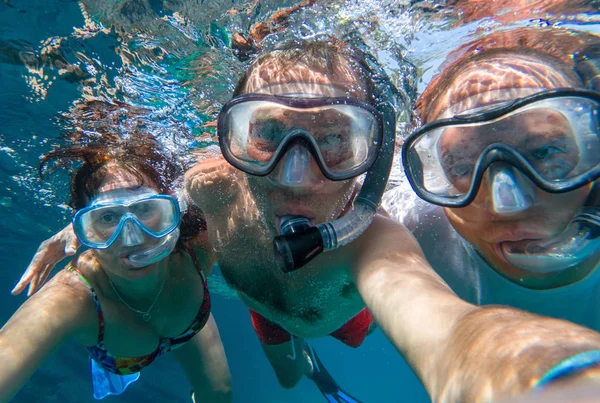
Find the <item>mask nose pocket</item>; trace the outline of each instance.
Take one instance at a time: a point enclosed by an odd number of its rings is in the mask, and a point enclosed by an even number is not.
[[[124,225],[122,232],[123,245],[127,247],[136,246],[142,244],[143,242],[144,235],[139,227],[132,220],[128,220]]]
[[[290,187],[301,187],[310,185],[313,181],[313,176],[311,164],[311,157],[309,151],[303,146],[299,144],[295,144],[288,150],[276,168],[274,177],[278,183]]]
[[[524,176],[513,167],[503,164],[498,163],[490,166],[487,172],[491,190],[492,203],[494,212],[498,214],[509,215],[516,214],[525,211],[533,206],[535,198],[535,192],[532,185],[527,180]]]

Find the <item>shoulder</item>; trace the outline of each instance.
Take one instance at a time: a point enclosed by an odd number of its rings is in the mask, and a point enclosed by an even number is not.
[[[90,298],[92,288],[98,296],[103,295],[106,285],[106,274],[95,258],[91,250],[88,250],[80,255],[71,262],[69,266],[63,270],[63,277],[58,280],[86,295]],[[67,270],[70,265],[72,270]]]
[[[89,335],[92,339],[95,337],[94,332],[97,328],[97,316],[94,302],[91,297],[89,289],[69,270],[64,269],[59,272],[36,293],[23,304],[19,310],[20,317],[28,317],[36,323],[41,332],[55,332],[59,334],[73,336],[78,340],[87,340]]]
[[[40,293],[56,295],[65,295],[69,299],[76,300],[91,299],[91,295],[90,288],[94,288],[92,284],[88,279],[89,275],[86,276],[81,269],[80,270],[76,264],[71,264],[56,274],[40,291]]]
[[[76,338],[82,345],[92,345],[96,342],[98,329],[98,301],[93,297],[98,294],[97,275],[89,264],[82,263],[80,258],[73,263],[75,270],[66,268],[57,273],[39,292],[49,301],[66,321],[72,321]]]

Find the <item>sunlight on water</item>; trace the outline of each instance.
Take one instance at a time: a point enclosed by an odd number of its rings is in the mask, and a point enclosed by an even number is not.
[[[600,15],[591,12],[593,2],[577,1],[561,8],[554,2],[539,1],[516,7],[509,4],[495,16],[490,15],[485,2],[465,2],[465,8],[453,9],[440,2],[379,1],[375,0],[302,3],[280,25],[268,21],[275,11],[295,5],[294,1],[186,1],[167,3],[105,0],[54,4],[48,1],[46,14],[35,5],[16,7],[7,2],[2,15],[14,29],[0,37],[4,75],[28,87],[27,95],[19,100],[15,90],[13,103],[2,111],[3,120],[11,122],[0,134],[3,144],[0,167],[8,194],[2,195],[4,208],[10,212],[23,201],[48,208],[66,203],[63,185],[40,182],[37,178],[37,157],[60,143],[57,117],[68,112],[69,106],[88,99],[119,100],[145,108],[146,116],[139,116],[164,145],[190,163],[199,154],[215,155],[218,151],[213,123],[220,108],[230,97],[237,79],[249,61],[237,57],[231,41],[236,34],[248,39],[253,25],[266,21],[270,33],[257,45],[265,51],[280,41],[296,38],[322,38],[334,36],[362,46],[377,58],[398,90],[404,107],[400,109],[399,136],[409,133],[411,119],[411,105],[452,49],[487,33],[517,25],[554,26],[599,33]],[[30,115],[44,119],[46,126],[41,134],[25,123]],[[406,185],[397,158],[390,186]],[[35,24],[26,31],[17,29],[22,14],[32,14]],[[61,221],[65,216],[65,209],[56,212]],[[47,21],[54,21],[50,29]],[[191,148],[198,152],[189,154]]]
[[[230,99],[237,81],[256,54],[289,39],[321,39],[334,36],[374,55],[397,90],[394,94],[398,107],[398,138],[405,138],[418,123],[411,111],[418,96],[460,46],[490,33],[522,26],[566,28],[574,35],[582,31],[600,35],[600,14],[597,0],[449,0],[445,1],[383,0],[81,0],[6,0],[0,3],[0,200],[3,273],[6,284],[14,282],[39,243],[70,220],[68,172],[61,172],[47,181],[40,181],[38,171],[40,157],[66,141],[65,133],[80,131],[89,141],[102,134],[107,125],[113,125],[126,137],[141,127],[153,134],[166,148],[191,166],[196,159],[220,155],[214,122],[222,105]],[[235,360],[244,360],[245,377],[255,391],[260,384],[260,393],[283,393],[263,356],[246,316],[240,326],[227,311],[238,301],[237,294],[216,271],[210,289],[220,299],[214,310],[229,323],[228,333],[251,340],[251,349],[235,340],[230,342]],[[46,401],[81,401],[78,397],[90,395],[81,378],[81,359],[67,353],[66,373],[45,372],[24,389],[31,396],[38,396],[34,385],[49,384]],[[397,155],[383,206],[396,218],[421,203],[405,178]],[[367,353],[346,350],[343,357],[358,357],[382,372],[399,360],[380,332],[376,343],[371,339]],[[175,401],[186,393],[174,394],[147,381],[145,393],[157,401]],[[99,122],[86,101],[102,100],[114,103],[114,109]],[[149,369],[150,379],[181,385],[181,373]],[[355,380],[357,369],[367,372],[370,365],[344,365],[335,368]],[[402,401],[404,391],[372,391],[373,395],[392,397],[391,401]],[[299,394],[294,402],[317,401]],[[260,383],[267,372],[271,377],[265,387]],[[260,401],[238,396],[236,401]],[[68,358],[77,363],[71,370]],[[247,316],[247,309],[234,306]],[[422,398],[422,390],[413,393]],[[312,397],[323,398],[315,391]]]

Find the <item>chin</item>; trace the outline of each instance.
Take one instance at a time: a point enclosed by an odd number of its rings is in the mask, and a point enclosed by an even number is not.
[[[513,281],[515,281],[527,274],[527,272],[514,266],[505,259],[499,242],[494,244],[474,245],[480,257],[497,272],[503,276]]]
[[[118,258],[110,263],[105,264],[101,262],[104,269],[110,271],[115,274],[123,278],[132,280],[144,278],[152,273],[155,266],[155,264],[153,264],[141,267],[134,267],[129,263],[127,262],[127,258]]]
[[[129,267],[129,266],[126,268],[125,277],[132,280],[135,280],[144,278],[153,273],[155,265],[153,264],[150,265],[137,268]]]

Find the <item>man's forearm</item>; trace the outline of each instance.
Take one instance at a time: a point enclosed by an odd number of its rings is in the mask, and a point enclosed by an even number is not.
[[[432,387],[432,398],[436,401],[451,401],[462,402],[488,400],[492,398],[514,396],[529,392],[538,380],[553,366],[564,359],[579,353],[600,348],[600,334],[591,330],[566,321],[544,317],[506,307],[488,306],[471,311],[458,320],[446,345],[447,352],[442,356],[438,372],[437,381]]]
[[[420,288],[419,283],[426,280],[404,280],[406,288],[388,281],[379,288],[379,296],[370,298],[368,292],[363,297],[383,331],[408,361],[424,384],[433,401],[454,402],[474,402],[519,395],[528,392],[549,369],[560,361],[577,353],[600,348],[600,334],[589,329],[561,320],[539,316],[511,308],[497,306],[475,307],[454,297],[450,298],[441,285],[413,298],[411,304],[401,300]]]
[[[563,359],[578,353],[600,348],[600,334],[569,322],[539,316],[511,308],[495,306],[477,307],[458,298],[428,264],[414,238],[401,226],[390,224],[389,220],[378,218],[358,244],[361,248],[355,271],[355,281],[361,295],[381,328],[419,376],[434,401],[457,402],[484,401],[494,398],[516,396],[527,391],[553,366]]]

